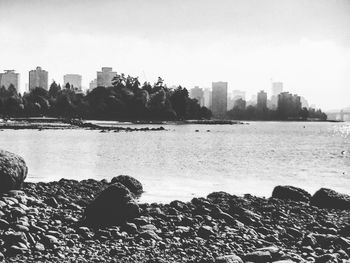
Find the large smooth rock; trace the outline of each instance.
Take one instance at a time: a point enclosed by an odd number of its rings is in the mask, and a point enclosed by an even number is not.
[[[0,193],[5,193],[11,190],[16,190],[21,188],[25,179],[27,175],[28,169],[25,162],[23,158],[13,153],[4,150],[0,150]]]
[[[272,194],[272,198],[276,198],[284,200],[300,201],[305,202],[309,202],[311,197],[311,195],[306,191],[300,188],[295,187],[291,186],[276,186],[274,189]]]
[[[227,255],[219,257],[216,258],[215,263],[243,263],[243,260],[241,258],[234,254],[230,255]]]
[[[117,183],[119,183],[127,187],[130,191],[132,193],[137,196],[140,196],[143,192],[143,187],[141,183],[136,179],[130,176],[126,175],[119,175],[119,176],[112,178],[111,182],[112,184]]]
[[[94,201],[88,205],[85,211],[85,220],[87,224],[96,227],[102,226],[119,225],[124,224],[128,220],[137,217],[139,214],[139,207],[128,188],[123,185],[119,183],[116,183],[111,185],[100,193]]]
[[[321,208],[326,208],[345,209],[350,209],[350,196],[348,195],[342,194],[330,189],[324,188],[322,188],[316,192],[312,197],[311,202],[312,205],[317,206]]]

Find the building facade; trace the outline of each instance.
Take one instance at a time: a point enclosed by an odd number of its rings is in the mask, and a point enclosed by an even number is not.
[[[260,91],[257,95],[257,109],[260,110],[265,110],[267,107],[267,94],[264,90]]]
[[[82,76],[78,74],[68,74],[64,75],[64,85],[65,87],[68,83],[72,89],[77,90],[81,90],[82,88]]]
[[[212,108],[211,106],[212,113],[214,118],[223,119],[226,117],[227,107],[227,95],[228,83],[226,82],[213,82],[212,85]]]
[[[272,94],[271,99],[270,108],[274,110],[277,108],[278,102],[278,95],[283,92],[283,82],[272,82],[272,86],[271,88]]]
[[[48,72],[44,70],[40,67],[38,67],[34,70],[31,70],[29,73],[29,91],[30,91],[38,87],[48,90]]]
[[[200,105],[200,106],[204,106],[204,93],[203,89],[202,89],[197,86],[196,86],[190,90],[190,98],[195,99],[197,100]]]
[[[19,73],[16,73],[15,70],[5,70],[4,73],[0,73],[0,87],[5,87],[7,90],[12,84],[18,93],[19,89],[19,80],[20,76]]]
[[[102,67],[102,70],[97,72],[97,86],[100,87],[108,87],[112,86],[112,82],[113,78],[117,75],[117,72],[113,72],[111,67]]]
[[[208,108],[209,109],[211,109],[212,103],[212,92],[210,88],[205,88],[204,91],[204,106]]]
[[[96,88],[97,86],[97,79],[93,79],[95,80],[90,81],[89,86],[89,92]]]

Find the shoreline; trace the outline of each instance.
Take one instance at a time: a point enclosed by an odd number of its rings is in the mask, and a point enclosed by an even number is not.
[[[167,204],[155,203],[138,203],[141,212],[137,217],[117,226],[91,227],[84,224],[82,220],[86,208],[111,182],[104,180],[99,181],[91,179],[81,181],[62,179],[60,181],[31,183],[25,182],[22,191],[11,191],[7,194],[0,195],[0,241],[3,245],[0,251],[5,257],[7,262],[134,262],[162,263],[169,262],[196,262],[200,263],[231,262],[277,262],[283,259],[285,263],[309,261],[322,262],[328,258],[338,260],[350,258],[350,237],[349,210],[319,208],[305,201],[293,201],[276,198],[255,197],[251,195],[237,196],[222,192],[211,193],[207,197],[193,198],[190,202],[173,201]],[[223,256],[233,259],[238,256],[241,261],[225,261]]]

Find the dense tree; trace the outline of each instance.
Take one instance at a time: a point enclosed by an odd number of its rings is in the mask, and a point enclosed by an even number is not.
[[[200,106],[197,101],[189,98],[188,92],[185,88],[179,87],[174,90],[168,89],[164,83],[163,79],[159,77],[157,81],[152,85],[146,82],[141,86],[138,78],[117,74],[113,79],[111,87],[97,87],[85,95],[75,93],[68,82],[63,90],[55,81],[50,86],[49,91],[41,88],[36,88],[23,95],[17,94],[15,87],[6,89],[5,87],[0,88],[0,115],[5,116],[48,116],[74,118],[100,119],[117,120],[166,120],[210,118],[211,112],[206,108]]]

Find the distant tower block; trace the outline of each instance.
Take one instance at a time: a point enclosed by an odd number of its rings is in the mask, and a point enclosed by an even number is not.
[[[112,67],[102,67],[102,71],[98,71],[97,74],[97,86],[105,87],[109,87],[112,86],[112,82],[113,78],[117,75],[117,72],[113,72],[112,69]]]
[[[40,67],[38,67],[34,70],[31,70],[29,73],[29,91],[30,91],[38,87],[48,90],[48,72],[44,70]]]
[[[214,118],[223,119],[226,117],[227,107],[227,95],[228,83],[226,82],[213,82],[212,85],[212,106],[211,108],[213,115]]]
[[[19,90],[19,77],[20,77],[19,73],[15,73],[15,70],[5,70],[4,73],[0,73],[0,87],[5,87],[7,90],[12,84],[18,93]]]
[[[79,90],[81,90],[82,84],[82,76],[78,74],[67,74],[65,75],[64,76],[64,86],[66,86],[67,82],[73,88]]]

